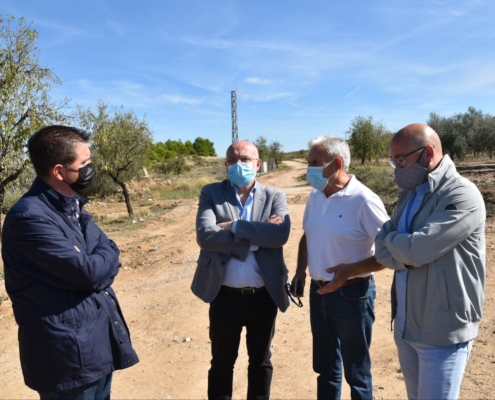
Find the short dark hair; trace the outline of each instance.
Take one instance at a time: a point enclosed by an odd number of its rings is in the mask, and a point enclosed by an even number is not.
[[[28,141],[27,145],[30,158],[36,173],[40,177],[46,177],[50,174],[50,169],[57,164],[61,164],[65,166],[71,165],[76,160],[75,148],[82,143],[88,143],[91,135],[80,129],[72,127],[56,125],[52,125],[43,128],[32,134]]]

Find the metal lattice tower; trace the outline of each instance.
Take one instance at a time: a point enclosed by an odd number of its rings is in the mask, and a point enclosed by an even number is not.
[[[239,141],[238,136],[237,114],[237,100],[236,91],[234,90],[235,91],[231,91],[231,104],[232,124],[232,143]]]

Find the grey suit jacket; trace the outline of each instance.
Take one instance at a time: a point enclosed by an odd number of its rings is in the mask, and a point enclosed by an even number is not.
[[[227,263],[232,257],[244,261],[247,256],[251,245],[256,245],[260,248],[254,252],[266,289],[282,312],[288,308],[289,300],[284,287],[288,280],[288,271],[283,258],[283,245],[287,242],[290,231],[290,221],[285,193],[281,190],[263,185],[257,181],[252,213],[252,221],[239,220],[239,212],[236,196],[229,180],[205,185],[201,191],[196,222],[196,232],[197,242],[201,249],[194,278],[191,287],[193,293],[204,301],[209,303],[215,299],[219,292]],[[235,234],[218,227],[217,223],[238,219]],[[265,222],[270,216],[274,214],[282,218],[283,223],[278,225]]]

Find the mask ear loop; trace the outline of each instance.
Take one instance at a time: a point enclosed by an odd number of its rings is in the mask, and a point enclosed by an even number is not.
[[[79,170],[73,170],[68,167],[70,166],[63,165],[63,167],[69,171],[75,172],[79,172]],[[62,176],[62,181],[68,185],[70,186],[72,184],[64,180]]]
[[[295,301],[295,299],[292,294],[290,290],[291,290],[291,286],[290,283],[287,283],[285,286],[285,287],[287,294],[292,302],[297,306],[299,307],[303,307],[303,304],[299,297],[298,299],[297,297],[298,302]]]

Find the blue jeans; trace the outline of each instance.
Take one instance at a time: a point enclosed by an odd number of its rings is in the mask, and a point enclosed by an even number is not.
[[[40,400],[109,400],[111,391],[112,373],[111,373],[96,381],[96,382],[71,389],[59,391],[47,392],[39,392]]]
[[[394,337],[398,350],[399,359],[406,386],[407,394],[409,399],[458,399],[461,383],[471,350],[473,340],[457,344],[442,346],[429,345],[407,341],[403,339],[403,327],[395,322],[394,327]]]
[[[345,380],[350,386],[352,399],[373,399],[372,388],[371,363],[369,349],[371,343],[372,327],[375,318],[374,313],[374,300],[376,296],[376,289],[374,279],[357,284],[343,287],[332,293],[321,295],[316,292],[318,285],[312,280],[310,292],[310,315],[313,338],[313,369],[319,375],[317,379],[317,399],[340,399],[342,380],[342,365],[343,365]]]

